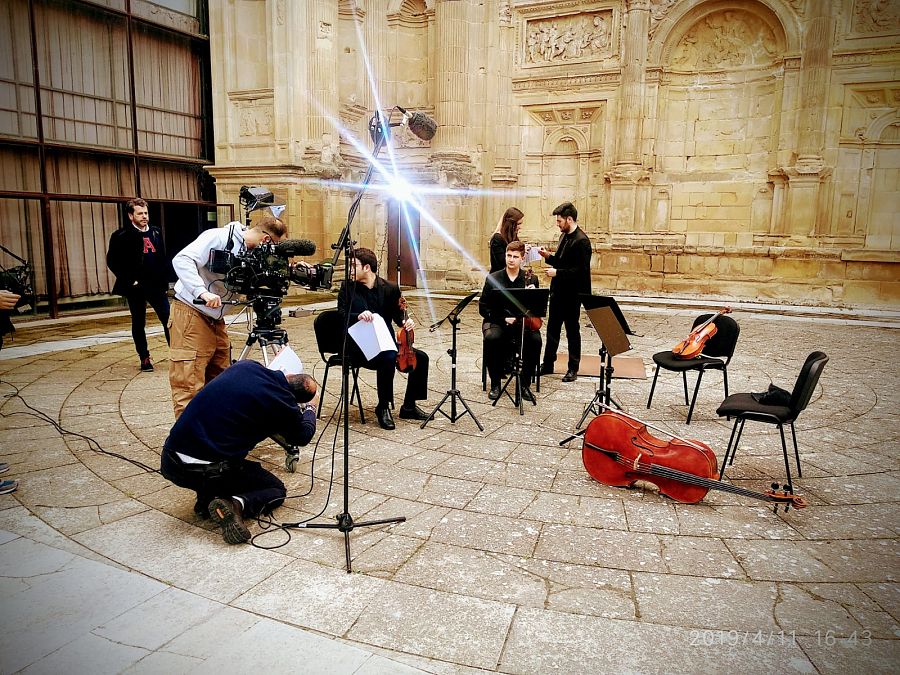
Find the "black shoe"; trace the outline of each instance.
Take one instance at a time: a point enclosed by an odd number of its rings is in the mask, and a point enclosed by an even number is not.
[[[521,395],[524,400],[536,405],[536,400],[534,395],[530,388],[526,387],[521,390]]]
[[[554,374],[554,365],[551,363],[546,363],[542,365],[540,372],[541,375],[550,375]]]
[[[395,430],[395,424],[389,407],[386,404],[384,407],[380,406],[376,406],[375,411],[376,417],[381,428],[388,430]]]
[[[209,513],[208,509],[209,503],[205,502],[197,501],[194,506],[193,510],[196,516],[203,520],[209,519]]]
[[[142,358],[140,365],[140,370],[144,372],[154,372],[154,367],[149,356],[149,355]]]
[[[488,398],[493,401],[499,399],[501,395],[501,388],[498,384],[497,386],[492,386],[488,394]]]
[[[411,406],[404,405],[400,407],[399,416],[402,419],[423,421],[428,419],[429,415],[419,408],[417,405],[414,404]]]
[[[566,373],[562,379],[562,382],[573,382],[577,380],[577,372],[573,370],[569,369]]]
[[[211,519],[222,528],[223,539],[230,544],[241,544],[250,540],[251,535],[242,518],[242,508],[239,501],[228,498],[216,498],[209,503],[208,511]]]

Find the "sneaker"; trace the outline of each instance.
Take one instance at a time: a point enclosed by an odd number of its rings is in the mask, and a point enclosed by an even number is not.
[[[0,462],[0,474],[7,472],[10,468],[9,464],[4,462]]]
[[[18,480],[3,480],[0,484],[0,495],[9,494],[16,491],[18,487]]]
[[[141,372],[154,372],[154,367],[149,356],[148,356],[141,359],[140,368]]]
[[[236,500],[227,498],[216,498],[209,503],[208,511],[211,519],[222,528],[223,539],[230,544],[241,544],[250,540],[251,535],[242,518],[242,507]]]

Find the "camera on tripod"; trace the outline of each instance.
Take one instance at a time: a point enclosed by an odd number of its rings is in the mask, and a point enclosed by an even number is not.
[[[223,283],[230,292],[251,297],[262,295],[282,297],[286,294],[291,281],[310,290],[330,287],[334,270],[330,263],[320,263],[313,265],[289,265],[288,257],[312,255],[315,251],[315,244],[307,240],[287,240],[279,243],[262,243],[237,255],[225,250],[212,250],[207,267],[214,273],[224,275]]]
[[[0,249],[21,263],[17,266],[9,268],[0,267],[0,290],[6,290],[21,296],[16,305],[16,311],[26,311],[30,306],[34,293],[32,285],[33,269],[29,262],[0,245]]]

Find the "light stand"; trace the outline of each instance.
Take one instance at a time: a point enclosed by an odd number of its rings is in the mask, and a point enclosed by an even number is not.
[[[342,367],[342,388],[341,392],[343,424],[343,511],[335,517],[337,523],[287,523],[284,527],[324,529],[336,529],[344,535],[345,559],[347,573],[351,573],[350,532],[356,528],[383,524],[404,522],[406,517],[398,517],[355,522],[350,514],[349,501],[349,411],[351,406],[349,381],[350,377],[350,357],[348,347],[348,337],[346,329],[341,355]],[[344,283],[348,289],[351,283],[355,283],[350,274],[353,259],[352,252],[351,224],[357,212],[363,196],[371,180],[375,162],[389,135],[389,127],[398,125],[390,124],[390,116],[386,119],[377,111],[368,124],[374,147],[372,153],[372,158],[361,185],[349,210],[347,221],[337,242],[331,246],[335,250],[332,265],[336,264],[342,252],[344,257]]]
[[[471,416],[480,431],[485,430],[470,409],[457,388],[457,327],[460,322],[459,313],[479,294],[475,291],[461,300],[447,316],[439,322],[430,326],[429,331],[434,332],[445,321],[449,320],[452,327],[452,347],[446,351],[451,356],[451,387],[422,424],[420,428],[424,429],[428,422],[432,420],[439,411],[453,423],[467,414]],[[442,410],[442,406],[449,398],[451,409],[450,416]],[[465,407],[465,412],[457,414],[457,399]]]

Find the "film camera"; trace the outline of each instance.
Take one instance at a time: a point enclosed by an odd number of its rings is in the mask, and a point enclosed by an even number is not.
[[[6,290],[21,296],[16,306],[17,310],[24,311],[29,307],[34,295],[32,284],[33,269],[29,262],[13,253],[0,244],[0,249],[19,262],[18,266],[7,268],[0,266],[0,290]]]

